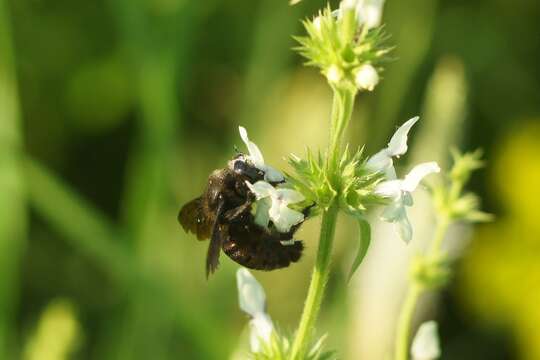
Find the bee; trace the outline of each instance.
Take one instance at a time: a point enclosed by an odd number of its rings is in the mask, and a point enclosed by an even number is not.
[[[234,261],[247,268],[268,271],[286,267],[300,259],[304,247],[302,242],[292,238],[302,223],[293,226],[288,232],[280,232],[271,225],[267,228],[256,224],[252,210],[252,206],[256,200],[255,196],[246,185],[246,181],[253,183],[264,179],[265,173],[256,167],[242,154],[239,154],[231,160],[226,168],[214,170],[209,177],[206,189],[202,195],[184,205],[179,212],[178,219],[184,230],[195,234],[199,240],[210,239],[206,260],[206,273],[207,277],[217,269],[221,250]],[[303,213],[307,216],[308,208]],[[269,183],[274,186],[279,183]]]

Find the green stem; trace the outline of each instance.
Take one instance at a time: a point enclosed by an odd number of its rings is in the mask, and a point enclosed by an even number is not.
[[[443,241],[447,230],[450,224],[450,219],[445,215],[441,215],[437,221],[437,225],[432,243],[428,255],[435,255],[441,251]]]
[[[328,208],[323,212],[317,257],[299,326],[292,347],[290,360],[304,360],[308,347],[314,326],[320,310],[325,288],[330,272],[331,255],[337,217],[339,209],[336,201],[332,201]],[[334,96],[331,120],[330,140],[327,165],[327,174],[335,191],[340,192],[338,165],[344,132],[350,119],[352,113],[356,91],[354,90],[334,88]]]
[[[422,292],[422,290],[419,285],[415,284],[407,291],[404,303],[401,310],[398,322],[395,355],[395,360],[408,360],[408,355],[410,332],[410,326],[416,305],[417,302]]]
[[[333,205],[323,213],[317,257],[310,284],[307,297],[301,319],[293,345],[290,359],[295,360],[300,360],[304,359],[306,354],[311,335],[319,312],[326,284],[330,273],[330,263],[332,247],[338,210],[337,206]]]
[[[400,312],[396,334],[395,356],[395,360],[408,360],[409,349],[410,331],[412,320],[417,303],[420,297],[423,293],[425,289],[420,283],[413,282],[411,287],[408,290],[402,307]],[[426,256],[427,257],[435,256],[440,252],[443,240],[450,224],[449,218],[445,215],[441,215],[437,222],[433,240],[430,248]]]
[[[347,127],[352,114],[356,93],[356,89],[348,89],[334,88],[334,93],[332,111],[331,120],[330,143],[328,157],[328,173],[333,185],[337,184],[335,177],[340,175],[337,173],[338,161],[340,154],[340,150],[344,133]]]

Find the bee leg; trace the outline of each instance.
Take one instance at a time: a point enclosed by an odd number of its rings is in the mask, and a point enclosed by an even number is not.
[[[223,218],[227,221],[233,221],[237,219],[243,214],[250,211],[251,209],[251,201],[248,200],[243,204],[235,208],[229,210],[224,213]]]

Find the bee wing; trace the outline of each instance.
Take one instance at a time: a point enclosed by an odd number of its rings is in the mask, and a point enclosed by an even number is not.
[[[227,225],[219,222],[222,216],[225,201],[221,200],[218,205],[216,218],[212,227],[212,231],[210,243],[208,249],[206,263],[206,273],[207,279],[210,274],[214,273],[217,268],[219,264],[219,257],[226,233]]]
[[[202,208],[202,197],[199,197],[185,204],[181,209],[178,215],[178,221],[186,232],[191,232],[195,234],[199,240],[204,240],[209,238],[211,234],[213,224],[212,219],[208,218]]]

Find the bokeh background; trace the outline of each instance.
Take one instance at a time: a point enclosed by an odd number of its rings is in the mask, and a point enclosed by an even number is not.
[[[325,146],[331,93],[316,70],[303,67],[290,36],[303,33],[299,19],[313,15],[326,2],[307,0],[292,8],[283,0],[93,0],[0,0],[0,359],[228,359],[244,341],[247,317],[238,310],[234,275],[237,265],[223,256],[221,269],[207,282],[203,270],[207,245],[182,232],[175,218],[180,205],[200,194],[210,171],[223,165],[242,144],[237,133],[238,125],[246,126],[273,166],[287,168],[283,157],[291,152],[302,155],[306,144],[314,148]],[[540,359],[540,153],[540,7],[537,0],[415,0],[405,1],[387,0],[384,17],[397,60],[388,65],[382,82],[372,94],[360,94],[349,131],[351,143],[374,151],[382,146],[397,125],[419,113],[423,118],[411,136],[411,152],[400,164],[435,158],[447,167],[450,144],[465,150],[483,147],[488,165],[474,176],[470,189],[482,195],[484,210],[496,214],[496,222],[474,227],[456,226],[447,239],[456,256],[456,274],[449,288],[423,302],[416,321],[432,318],[440,322],[444,359]],[[344,278],[356,246],[356,229],[344,218],[338,231],[333,274],[317,331],[329,333],[328,344],[347,359],[383,360],[390,350],[395,312],[400,303],[407,260],[416,245],[406,248],[387,227],[376,225],[374,244],[361,270],[348,286]],[[306,241],[307,252],[301,263],[281,271],[256,274],[268,292],[269,312],[283,330],[295,330],[309,279],[317,237],[317,220],[309,222],[297,235]],[[432,208],[421,200],[413,217],[419,245],[430,229]]]

